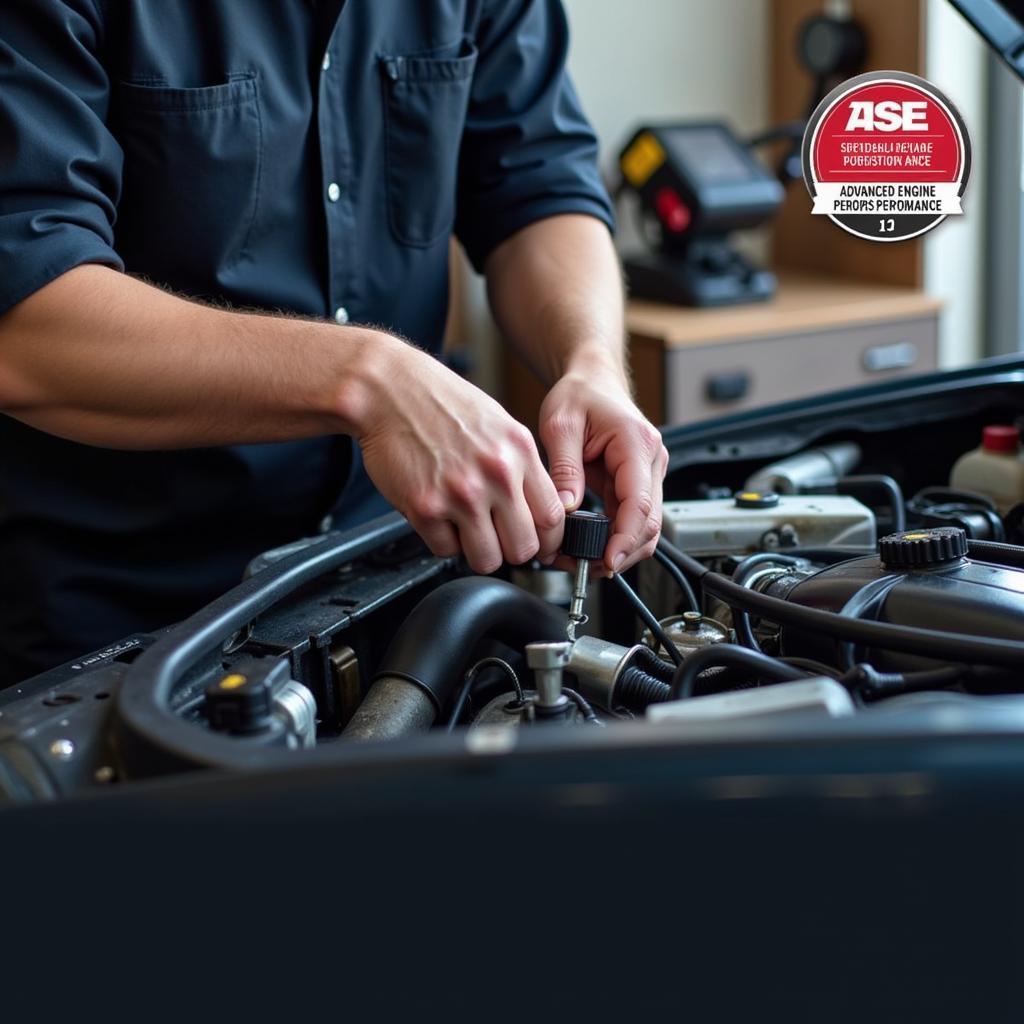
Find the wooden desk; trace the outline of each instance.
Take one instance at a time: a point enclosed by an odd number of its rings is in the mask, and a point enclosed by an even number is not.
[[[667,424],[689,422],[814,394],[937,369],[938,302],[915,289],[781,273],[778,295],[767,303],[716,309],[694,309],[637,301],[629,303],[627,317],[632,364],[639,403],[653,422]]]
[[[638,403],[653,423],[675,425],[843,388],[936,369],[939,302],[915,289],[782,272],[777,296],[767,303],[712,309],[698,309],[638,301],[628,303],[627,324]],[[543,392],[521,362],[506,354],[503,398],[508,409],[534,429]]]

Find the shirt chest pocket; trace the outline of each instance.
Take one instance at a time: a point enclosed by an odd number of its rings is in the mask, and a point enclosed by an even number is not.
[[[125,155],[115,243],[129,270],[198,294],[218,288],[231,268],[245,257],[258,210],[262,154],[262,132],[256,75],[235,75],[226,83],[194,89],[122,83],[119,92],[119,140]]]
[[[379,60],[384,93],[387,203],[391,230],[398,241],[409,246],[426,247],[448,237],[454,224],[459,150],[469,101],[473,74],[478,55],[475,46],[468,40],[459,43],[456,56],[428,55],[402,56],[384,55]]]

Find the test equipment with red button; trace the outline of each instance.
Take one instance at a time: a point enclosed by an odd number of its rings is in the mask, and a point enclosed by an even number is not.
[[[717,121],[641,126],[621,153],[622,190],[636,192],[653,251],[626,257],[624,263],[632,296],[696,306],[714,306],[764,300],[775,294],[775,276],[753,265],[727,241],[731,232],[757,227],[771,218],[783,202],[784,189],[773,173],[764,167],[726,125]]]

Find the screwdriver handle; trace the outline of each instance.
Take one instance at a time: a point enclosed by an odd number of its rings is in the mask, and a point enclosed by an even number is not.
[[[609,518],[601,514],[584,511],[577,511],[566,514],[564,533],[560,553],[576,559],[599,560],[603,557],[609,536],[611,522]]]

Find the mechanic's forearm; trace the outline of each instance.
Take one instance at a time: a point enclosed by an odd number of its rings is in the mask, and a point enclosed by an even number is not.
[[[0,317],[0,410],[29,425],[80,442],[125,449],[173,448],[286,440],[330,433],[356,433],[371,405],[372,377],[386,375],[386,361],[402,343],[378,332],[312,321],[227,311],[190,302],[103,266],[86,265],[64,274]]]
[[[595,218],[568,213],[533,223],[509,238],[490,255],[486,268],[490,301],[501,331],[545,384],[549,386],[573,370],[588,373],[605,370],[626,380],[624,346],[623,289],[620,266],[607,227]]]

